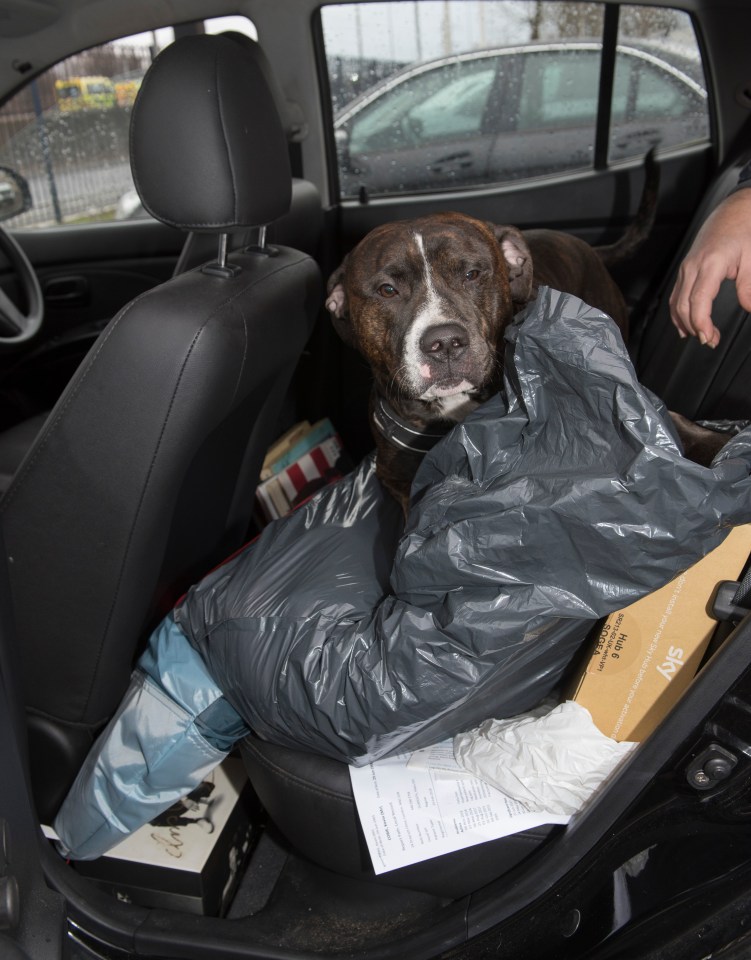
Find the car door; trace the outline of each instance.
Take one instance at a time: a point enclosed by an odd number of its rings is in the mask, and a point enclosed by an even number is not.
[[[60,960],[64,955],[66,920],[65,902],[62,896],[47,886],[42,871],[40,845],[46,842],[41,835],[28,786],[24,719],[19,699],[18,674],[15,668],[12,638],[12,622],[7,578],[6,553],[0,535],[0,725],[4,734],[0,743],[0,762],[3,772],[0,794],[0,955],[8,960]]]
[[[489,160],[489,178],[498,183],[585,169],[591,165],[594,145],[592,133],[597,115],[598,81],[601,64],[601,47],[597,43],[522,44],[507,53],[509,82],[498,125],[499,132],[493,143]]]
[[[4,346],[0,354],[0,396],[3,413],[0,429],[50,406],[105,323],[129,300],[170,276],[184,239],[179,233],[148,218],[130,221],[123,219],[123,203],[134,193],[127,148],[131,103],[118,104],[111,76],[138,76],[151,61],[154,51],[149,45],[126,39],[72,56],[38,76],[16,92],[0,109],[0,164],[23,175],[28,186],[29,208],[4,224],[25,253],[39,277],[44,304],[44,319],[40,333],[28,343]],[[22,307],[23,301],[12,266],[6,258],[0,260],[0,286]]]
[[[522,0],[512,6],[496,0],[478,4],[448,0],[439,6],[398,2],[388,4],[390,17],[369,3],[322,8],[321,32],[331,75],[336,53],[349,55],[350,76],[358,76],[357,103],[386,101],[385,87],[411,71],[415,75],[439,62],[456,64],[458,72],[490,55],[502,61],[477,144],[487,165],[484,179],[455,167],[450,184],[441,184],[428,163],[412,166],[417,179],[401,187],[370,177],[375,169],[383,179],[405,149],[402,125],[384,126],[375,161],[371,156],[355,177],[342,168],[342,154],[331,151],[339,244],[328,265],[330,270],[374,226],[452,209],[497,224],[512,224],[522,229],[546,227],[567,231],[595,245],[617,241],[636,214],[645,181],[645,154],[660,129],[658,161],[660,182],[655,219],[649,238],[635,254],[613,271],[635,318],[668,267],[712,172],[716,149],[709,135],[709,109],[698,42],[690,18],[684,11],[610,4]],[[669,97],[646,98],[645,72],[623,71],[621,49],[626,46],[640,49],[650,46],[652,60],[678,47],[692,67],[701,124],[668,137],[675,100]],[[369,386],[358,361],[344,350],[338,397],[333,397],[329,381],[321,388],[346,440],[359,453],[355,439],[367,431],[352,411],[365,408]],[[378,86],[362,91],[364,67],[388,51],[390,59],[382,62]],[[337,86],[338,117],[357,112],[354,94],[346,107],[347,91]],[[469,149],[467,135],[445,155]],[[410,37],[392,25],[415,24]],[[436,111],[433,118],[437,129],[446,112]],[[486,154],[488,132],[492,131],[490,153]],[[333,120],[331,146],[337,129]]]

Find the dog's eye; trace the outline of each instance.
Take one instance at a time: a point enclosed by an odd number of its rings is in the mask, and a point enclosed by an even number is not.
[[[480,275],[480,271],[477,269],[469,269],[465,274],[464,280],[472,282],[477,279]]]
[[[398,291],[396,289],[393,285],[387,283],[383,283],[378,289],[378,293],[383,297],[388,299],[397,296]]]

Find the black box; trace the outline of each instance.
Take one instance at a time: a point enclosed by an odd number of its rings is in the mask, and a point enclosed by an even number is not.
[[[105,855],[95,860],[75,862],[75,870],[121,900],[144,906],[170,909],[202,915],[222,916],[230,904],[256,836],[252,815],[251,789],[242,762],[231,757],[218,766],[191,795],[124,840]]]

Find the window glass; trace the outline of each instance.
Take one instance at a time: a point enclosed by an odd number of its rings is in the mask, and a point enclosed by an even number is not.
[[[32,202],[31,210],[7,221],[9,226],[42,227],[146,216],[132,183],[129,160],[128,133],[131,109],[144,74],[157,52],[174,40],[175,30],[169,28],[122,39],[83,52],[63,61],[29,83],[0,109],[0,164],[15,169],[28,180]],[[202,28],[211,33],[232,29],[256,37],[253,25],[244,17],[227,17],[205,22]]]
[[[342,197],[428,191],[495,183],[589,167],[593,164],[602,53],[604,4],[531,0],[421,0],[410,2],[333,5],[322,8],[322,23],[332,101],[340,190]],[[689,17],[683,12],[631,5],[621,7],[610,142],[610,160],[643,155],[655,141],[667,148],[708,138],[708,126],[705,87],[698,49]]]
[[[350,153],[359,154],[379,149],[388,149],[396,137],[402,145],[411,145],[447,140],[460,136],[480,134],[490,92],[495,76],[495,65],[484,60],[462,68],[457,65],[447,65],[425,70],[397,85],[392,95],[376,98],[354,116],[348,132]]]
[[[480,70],[466,70],[450,74],[444,69],[438,72],[439,87],[431,92],[426,91],[426,96],[409,114],[409,122],[418,142],[438,141],[468,135],[477,135],[481,133],[490,91],[495,77],[495,68],[492,64]]]
[[[706,84],[698,47],[689,15],[682,11],[625,5],[621,9],[616,63],[609,158],[615,160],[642,155],[652,143],[667,148],[703,141],[709,136]]]
[[[601,50],[597,43],[579,49],[567,49],[562,45],[548,51],[526,54],[521,57],[521,81],[517,130],[545,129],[551,131],[584,126],[594,131],[597,113],[597,96],[600,68]]]

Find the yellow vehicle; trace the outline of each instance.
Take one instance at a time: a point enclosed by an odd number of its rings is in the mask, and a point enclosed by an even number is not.
[[[117,105],[124,108],[132,106],[140,87],[141,79],[122,81],[115,83],[115,89]]]
[[[110,78],[103,76],[82,76],[56,80],[55,86],[56,96],[61,111],[72,111],[90,109],[110,109],[115,107],[117,103],[115,86]]]

